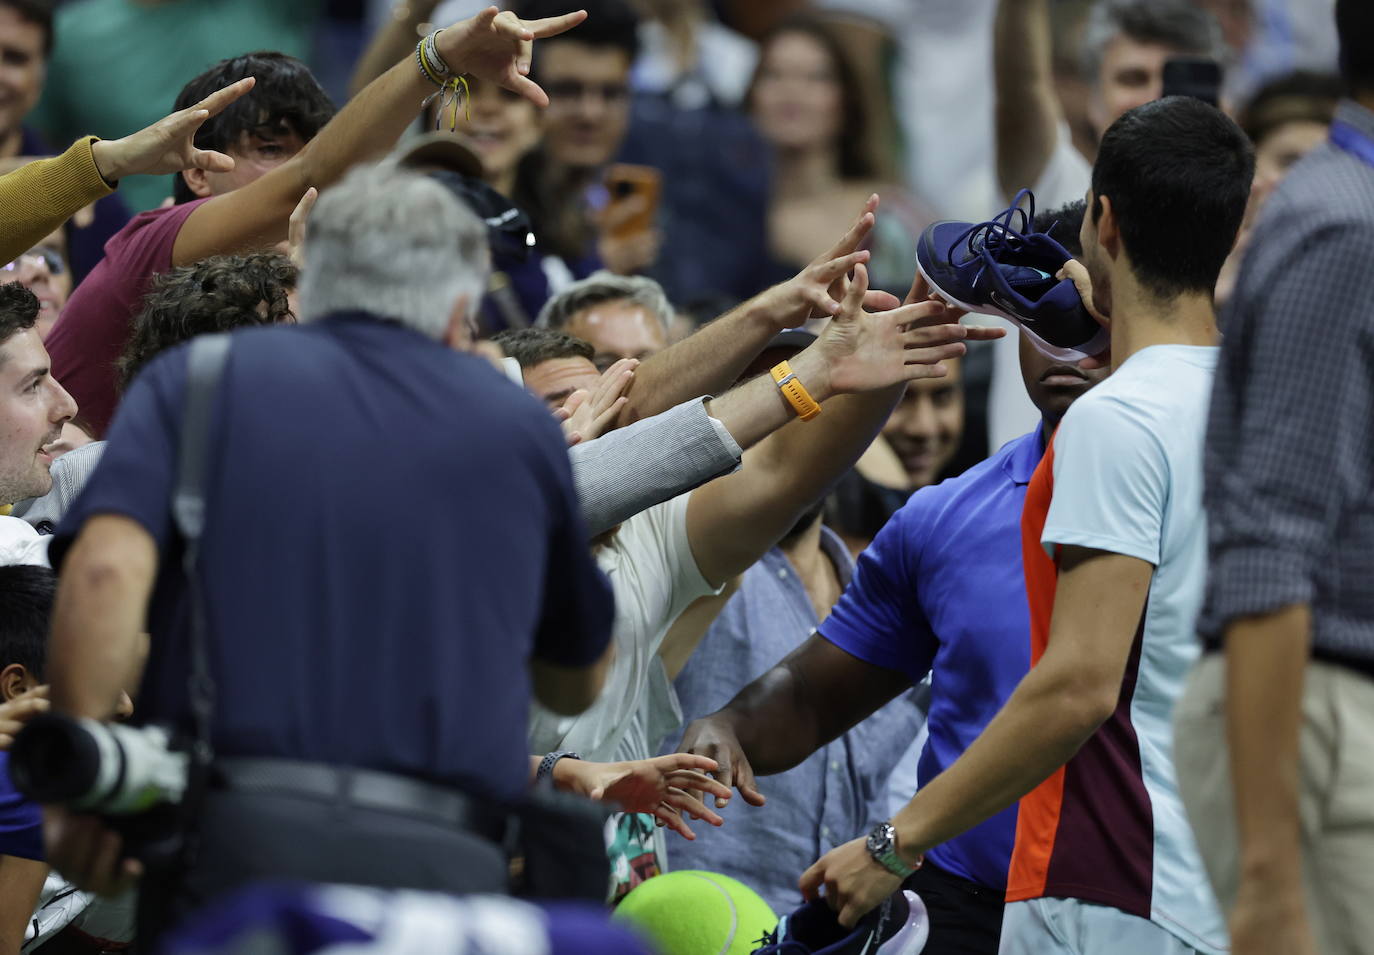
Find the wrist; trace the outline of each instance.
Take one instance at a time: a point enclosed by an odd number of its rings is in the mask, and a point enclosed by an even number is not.
[[[587,791],[580,771],[587,765],[580,760],[564,757],[555,763],[549,775],[553,787],[557,790],[585,795]]]
[[[920,825],[908,805],[892,817],[891,822],[895,830],[897,854],[909,865],[920,865],[929,846],[924,843]]]
[[[776,285],[764,291],[748,301],[742,306],[745,317],[749,322],[761,325],[771,334],[777,334],[799,324],[800,320],[794,311],[785,307],[786,296],[783,285]]]
[[[125,172],[120,154],[119,141],[98,140],[91,143],[92,157],[97,171],[106,182],[113,186],[119,180],[124,177]]]
[[[805,389],[817,403],[823,403],[835,394],[831,380],[829,363],[820,352],[819,342],[808,347],[795,357],[789,360],[790,366]]]

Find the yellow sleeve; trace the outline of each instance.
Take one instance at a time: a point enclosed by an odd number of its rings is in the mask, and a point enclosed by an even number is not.
[[[100,174],[94,160],[92,145],[98,137],[90,136],[77,141],[63,155],[50,159],[36,160],[0,177],[0,263],[9,262],[42,240],[83,207],[113,192],[114,188]]]

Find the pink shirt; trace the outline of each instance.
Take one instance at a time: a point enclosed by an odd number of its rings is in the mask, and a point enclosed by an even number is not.
[[[172,267],[172,251],[177,235],[190,214],[205,200],[198,200],[164,209],[153,210],[139,214],[105,244],[105,256],[75,290],[46,341],[53,376],[74,396],[79,408],[78,417],[94,429],[98,438],[107,429],[117,403],[114,366],[129,338],[132,323],[152,276]]]

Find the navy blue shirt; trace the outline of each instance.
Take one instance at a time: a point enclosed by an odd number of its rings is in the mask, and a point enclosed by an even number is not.
[[[1043,453],[1040,428],[1005,445],[997,454],[956,478],[917,491],[860,556],[853,579],[819,631],[824,638],[867,663],[904,673],[915,683],[932,673],[932,688],[927,723],[929,737],[917,769],[922,786],[954,763],[981,733],[1030,669],[1030,624],[1022,557],[1021,514],[1028,483]],[[1018,810],[1015,804],[929,852],[927,857],[949,872],[998,890],[1005,889]]]
[[[525,744],[531,657],[563,666],[585,666],[599,658],[608,641],[614,603],[585,543],[563,437],[546,408],[478,357],[457,353],[402,326],[348,314],[309,325],[246,329],[236,334],[216,405],[201,571],[211,634],[211,663],[219,694],[213,741],[218,755],[286,757],[393,771],[509,796],[524,790],[529,772]],[[81,525],[94,514],[123,514],[145,527],[160,547],[160,569],[149,611],[150,648],[136,718],[186,726],[187,619],[178,540],[169,508],[181,422],[187,354],[184,346],[158,358],[141,372],[121,402],[102,461],[56,535],[50,552],[55,568]]]

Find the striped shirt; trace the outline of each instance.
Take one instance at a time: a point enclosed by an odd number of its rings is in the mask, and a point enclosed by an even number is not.
[[[1314,654],[1374,673],[1374,384],[1374,162],[1357,149],[1330,143],[1317,148],[1290,172],[1264,209],[1222,328],[1225,335],[1212,401],[1205,460],[1211,563],[1208,594],[1199,629],[1214,649],[1229,620],[1305,603],[1312,607]],[[1374,113],[1350,101],[1338,108],[1337,120],[1374,150]]]

